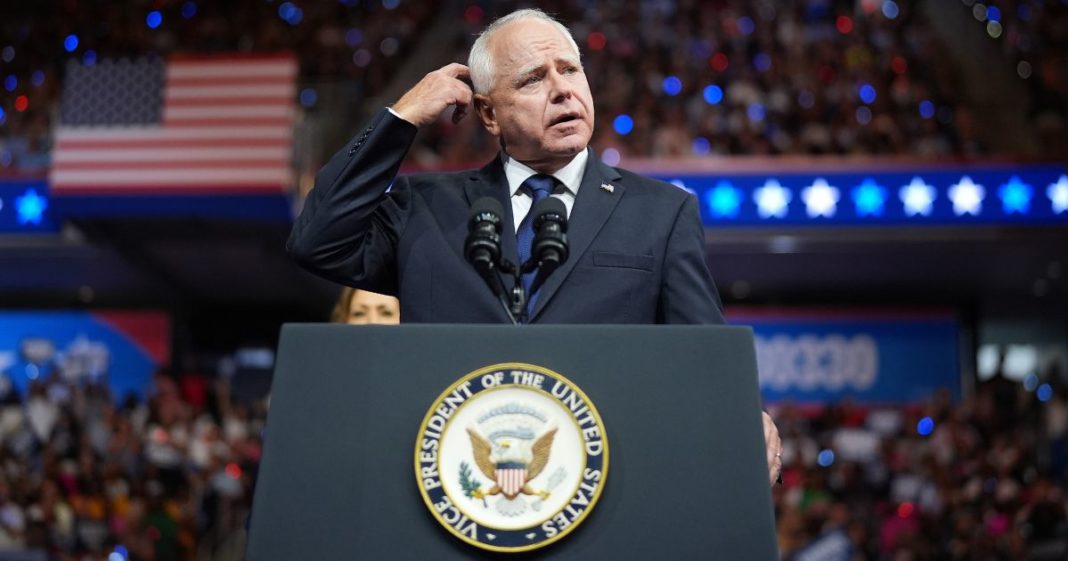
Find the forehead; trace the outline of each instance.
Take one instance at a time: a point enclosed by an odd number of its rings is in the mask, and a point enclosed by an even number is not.
[[[563,34],[551,23],[536,19],[524,19],[509,24],[501,28],[493,35],[490,47],[499,73],[506,74],[544,63],[548,60],[577,58],[577,54]]]

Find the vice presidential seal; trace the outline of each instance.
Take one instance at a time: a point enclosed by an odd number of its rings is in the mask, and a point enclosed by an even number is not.
[[[539,548],[564,537],[580,524],[596,504],[603,488],[608,468],[608,444],[602,422],[592,402],[576,385],[556,372],[532,364],[508,363],[489,366],[466,375],[441,394],[427,413],[420,428],[415,447],[415,472],[420,491],[433,516],[456,537],[481,548],[501,552],[519,552]]]

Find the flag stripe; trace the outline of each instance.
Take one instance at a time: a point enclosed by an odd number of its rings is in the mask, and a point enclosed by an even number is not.
[[[293,111],[291,107],[272,105],[248,105],[232,107],[173,107],[169,106],[164,108],[164,121],[173,121],[222,118],[222,119],[259,117],[270,118],[291,118]]]
[[[274,85],[282,83],[290,83],[292,80],[284,80],[276,76],[238,76],[226,78],[225,84],[232,87],[237,86]],[[175,88],[180,88],[218,85],[221,79],[190,76],[188,77],[172,77],[168,78],[168,86]]]
[[[218,185],[255,183],[266,184],[280,184],[288,180],[288,170],[276,169],[255,170],[251,169],[179,169],[157,168],[146,170],[131,169],[113,170],[79,170],[73,171],[53,170],[53,181],[60,182],[66,185],[84,185],[107,184],[118,186],[127,185],[172,185],[177,186],[194,183],[209,183]]]
[[[165,95],[169,104],[179,100],[194,99],[251,99],[266,98],[270,101],[288,101],[294,92],[290,84],[276,80],[269,84],[245,85],[225,83],[220,85],[216,80],[213,85],[203,85],[176,87],[170,84]]]
[[[172,108],[181,107],[225,107],[254,105],[269,106],[285,105],[290,100],[288,95],[275,97],[213,97],[173,99],[168,100],[167,105]]]
[[[201,147],[214,148],[225,148],[237,145],[243,147],[289,147],[290,143],[287,138],[256,138],[222,137],[204,141],[147,137],[142,139],[92,140],[61,140],[56,143],[57,149],[62,151],[78,149],[93,149],[98,150],[152,148],[171,148],[176,149]]]
[[[53,160],[56,166],[69,162],[95,162],[108,161],[116,163],[129,162],[156,161],[160,162],[189,160],[224,161],[236,158],[251,160],[276,161],[288,159],[288,147],[254,147],[232,146],[228,147],[183,148],[179,149],[162,148],[88,149],[58,153]]]
[[[139,142],[156,140],[165,141],[186,141],[202,139],[211,140],[229,140],[246,139],[251,140],[267,138],[288,140],[291,136],[291,129],[285,126],[277,125],[272,126],[253,125],[244,127],[218,126],[171,128],[150,127],[104,128],[89,129],[80,127],[59,127],[56,132],[57,142],[71,141],[78,142],[89,142],[98,140],[102,142],[125,141]]]
[[[167,79],[208,78],[216,78],[220,79],[258,77],[293,78],[297,72],[296,61],[213,61],[204,60],[195,62],[177,61],[169,64],[166,73]]]
[[[265,169],[269,168],[288,169],[284,166],[278,164],[279,158],[249,158],[247,159],[222,159],[218,160],[206,159],[191,159],[183,161],[172,160],[165,163],[168,169]],[[55,165],[56,171],[108,170],[114,168],[115,163],[110,161],[68,161]],[[132,161],[124,163],[124,169],[143,170],[159,170],[161,165],[159,161],[144,160],[146,161]]]
[[[288,117],[258,118],[215,118],[193,119],[183,119],[164,123],[165,127],[202,127],[209,126],[228,125],[236,127],[242,127],[260,125],[265,125],[287,126],[291,129],[293,121],[292,115]]]

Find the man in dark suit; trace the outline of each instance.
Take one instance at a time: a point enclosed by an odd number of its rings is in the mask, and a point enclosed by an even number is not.
[[[302,265],[334,282],[399,296],[403,322],[508,323],[508,313],[463,255],[472,202],[493,196],[503,207],[502,254],[515,264],[530,252],[529,212],[536,198],[559,197],[569,214],[570,258],[535,292],[525,318],[528,323],[723,323],[718,295],[706,264],[703,235],[696,198],[678,188],[602,164],[588,148],[594,124],[594,105],[577,46],[566,28],[539,10],[519,10],[491,24],[473,45],[468,67],[453,63],[427,75],[390,108],[379,113],[369,126],[318,173],[315,185],[289,239],[288,249]],[[395,177],[419,127],[433,123],[448,107],[456,107],[452,118],[458,121],[471,106],[485,128],[501,141],[501,156],[478,171]],[[780,467],[778,434],[765,414],[770,472],[774,479]]]

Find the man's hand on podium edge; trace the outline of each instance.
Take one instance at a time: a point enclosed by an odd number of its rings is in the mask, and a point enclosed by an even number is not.
[[[766,447],[767,461],[769,472],[769,481],[772,486],[777,482],[781,482],[780,478],[782,467],[782,444],[778,429],[771,417],[767,412],[762,412],[763,426]]]
[[[468,66],[458,63],[452,63],[427,74],[395,103],[391,108],[399,117],[418,127],[422,127],[433,122],[450,106],[456,106],[451,120],[455,124],[464,117],[473,99],[472,87],[465,81],[470,79]]]

